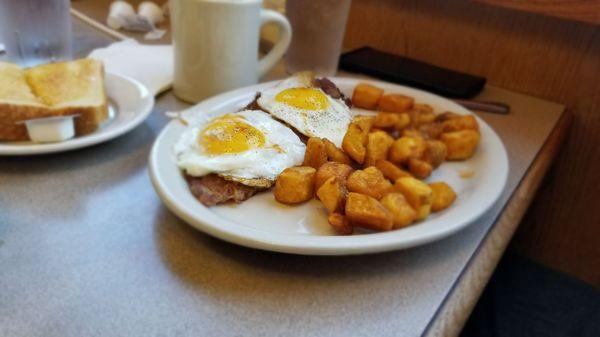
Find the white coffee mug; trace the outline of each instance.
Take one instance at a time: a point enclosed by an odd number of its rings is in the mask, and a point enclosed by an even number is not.
[[[257,83],[259,78],[265,74],[281,59],[288,47],[291,39],[291,26],[284,16],[274,11],[262,9],[262,0],[170,0],[171,23],[175,56],[174,59],[175,65],[173,89],[176,96],[188,102],[196,102],[222,92]],[[271,22],[279,26],[280,38],[269,53],[259,60],[258,51],[260,29],[262,25]]]

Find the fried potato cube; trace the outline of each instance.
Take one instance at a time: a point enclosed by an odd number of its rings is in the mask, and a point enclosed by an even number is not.
[[[314,189],[314,179],[316,171],[314,168],[306,166],[299,166],[285,169],[276,180],[274,192],[275,199],[279,202],[287,204],[295,204],[305,202],[313,197]]]
[[[417,118],[417,115],[424,115],[429,116],[433,114],[433,108],[431,105],[427,104],[418,104],[418,103],[414,105],[413,106],[408,113],[412,115],[413,115],[413,117]],[[435,114],[434,117],[435,119]]]
[[[377,231],[387,231],[391,229],[393,225],[393,218],[391,213],[376,199],[367,195],[352,192],[348,194],[345,209],[345,213],[347,218],[353,225]]]
[[[346,185],[348,191],[355,192],[367,195],[379,200],[388,192],[392,191],[392,185],[376,167],[372,166],[362,170],[358,170],[352,173],[348,178]]]
[[[333,228],[337,234],[344,235],[351,235],[353,232],[353,227],[345,216],[339,213],[333,213],[328,216],[328,222]]]
[[[436,122],[443,122],[447,120],[460,117],[462,115],[453,112],[447,111],[437,115],[435,121]]]
[[[304,159],[303,166],[309,166],[317,169],[327,161],[327,157],[326,146],[320,138],[312,137],[307,141]]]
[[[421,112],[418,116],[416,122],[420,125],[424,124],[433,123],[435,120],[436,115],[432,112],[428,113]]]
[[[389,160],[397,164],[401,164],[407,162],[409,158],[421,158],[425,151],[426,147],[424,139],[420,137],[408,137],[404,136],[394,141],[389,151]]]
[[[315,175],[315,190],[317,190],[331,177],[337,177],[341,185],[344,186],[346,185],[346,181],[348,177],[354,170],[350,165],[333,162],[327,162],[320,167],[317,171]]]
[[[366,146],[368,139],[368,135],[372,127],[374,119],[373,117],[365,116],[356,116],[350,124],[342,142],[342,147],[343,151],[360,164],[363,164],[366,156]]]
[[[425,123],[427,124],[422,124],[418,126],[418,130],[424,138],[429,139],[438,139],[443,132],[443,125],[440,123]]]
[[[470,158],[474,153],[480,141],[480,135],[478,131],[468,129],[466,130],[457,131],[441,134],[440,140],[446,144],[447,148],[447,160],[464,160]]]
[[[419,126],[425,124],[432,123],[435,121],[436,115],[432,112],[426,112],[418,111],[412,115],[412,124],[415,126]]]
[[[394,140],[389,134],[384,131],[376,131],[368,134],[368,141],[366,147],[365,167],[372,166],[379,160],[383,159],[387,159],[389,149],[394,141]]]
[[[415,177],[422,180],[430,176],[434,168],[427,162],[419,159],[413,158],[408,159],[408,168],[410,173]]]
[[[447,154],[447,148],[446,144],[441,141],[437,140],[425,140],[426,145],[426,149],[424,153],[423,160],[429,163],[434,169],[440,166],[446,158]]]
[[[411,124],[411,118],[410,114],[406,113],[399,113],[401,114],[397,114],[399,119],[399,120],[395,125],[395,129],[399,131],[401,131],[410,126]]]
[[[402,193],[390,193],[381,198],[380,203],[392,214],[393,220],[393,229],[397,229],[405,227],[409,225],[414,222],[417,216],[417,212],[410,205]]]
[[[415,104],[414,105],[412,110],[421,113],[426,113],[424,114],[434,113],[434,111],[433,107],[427,104],[417,104],[419,103]]]
[[[382,129],[391,128],[395,127],[400,121],[401,117],[400,114],[387,112],[379,112],[375,117],[373,124],[373,127]]]
[[[437,212],[443,210],[447,208],[455,201],[456,197],[456,193],[447,183],[443,182],[434,182],[429,185],[432,191],[432,200],[431,209],[433,212]]]
[[[409,96],[398,94],[384,94],[379,100],[378,108],[382,111],[387,112],[401,113],[409,110],[413,107],[414,103],[414,99]]]
[[[430,186],[423,182],[417,179],[408,177],[404,177],[395,181],[394,188],[398,192],[402,193],[408,202],[417,212],[417,220],[423,220],[430,214],[432,199],[432,190]]]
[[[352,122],[357,124],[361,127],[362,133],[366,136],[370,131],[373,125],[374,117],[372,116],[363,115],[360,115],[353,117]],[[362,141],[364,141],[366,145],[366,138]]]
[[[384,90],[378,87],[371,85],[367,83],[360,83],[355,86],[352,97],[352,104],[357,107],[366,109],[371,110],[375,110],[383,94]]]
[[[337,147],[330,141],[326,139],[322,139],[322,140],[325,145],[328,160],[331,161],[346,164],[351,164],[351,160],[350,157]]]
[[[412,174],[406,171],[389,161],[385,160],[378,160],[374,166],[381,171],[385,178],[389,180],[394,181],[402,177],[412,177]]]
[[[403,130],[402,129],[401,136],[404,137],[423,138],[424,138],[422,133],[418,130],[411,127],[412,128],[407,128]]]
[[[346,196],[346,190],[344,186],[339,182],[337,178],[332,176],[324,183],[321,186],[317,191],[316,194],[318,198],[323,204],[329,213],[338,212],[343,210]]]
[[[442,123],[443,132],[451,132],[469,129],[472,130],[478,131],[479,127],[478,123],[476,119],[473,115],[459,115],[459,116],[451,118],[447,120]]]

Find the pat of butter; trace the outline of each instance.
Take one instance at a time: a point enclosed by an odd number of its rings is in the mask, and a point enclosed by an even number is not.
[[[23,121],[25,123],[28,133],[30,139],[34,142],[44,143],[49,142],[58,142],[67,140],[75,136],[74,123],[74,118],[78,115],[72,115],[68,116],[62,116],[34,119]]]

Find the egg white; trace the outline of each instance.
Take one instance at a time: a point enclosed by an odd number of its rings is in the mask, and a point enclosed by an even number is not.
[[[312,77],[305,74],[301,74],[289,78],[266,90],[262,91],[260,96],[257,102],[261,108],[268,112],[276,118],[283,121],[294,128],[303,135],[310,137],[326,138],[332,142],[339,148],[352,118],[351,111],[341,99],[334,99],[312,84]],[[302,109],[279,102],[275,98],[281,91],[292,88],[313,88],[321,91],[327,98],[329,104],[328,108],[321,110],[308,110]]]
[[[273,182],[285,168],[291,167],[302,163],[306,146],[294,132],[262,111],[245,110],[232,115],[243,117],[245,122],[262,132],[265,138],[264,146],[237,153],[212,155],[207,153],[198,140],[199,136],[212,119],[200,118],[193,119],[189,117],[188,121],[193,120],[198,123],[188,125],[174,146],[174,153],[178,167],[191,176],[203,176],[213,172],[231,180],[237,181],[249,185],[254,185],[258,181],[266,180]]]

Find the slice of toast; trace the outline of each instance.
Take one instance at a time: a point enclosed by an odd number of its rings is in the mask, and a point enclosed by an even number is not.
[[[75,121],[75,130],[78,135],[88,134],[96,130],[101,122],[108,118],[108,109],[106,96],[104,88],[104,73],[102,63],[96,60],[88,59],[82,59],[74,61],[47,64],[23,70],[15,65],[7,63],[0,63],[0,140],[29,140],[25,126],[19,122],[28,119],[77,114]]]
[[[21,68],[13,64],[4,62],[0,62],[0,139],[5,140],[28,140],[27,130],[23,124],[14,124],[19,121],[34,118],[54,115],[54,113],[34,95],[27,83],[25,76]]]
[[[42,102],[56,110],[59,115],[65,115],[80,114],[75,120],[75,130],[78,135],[91,133],[96,130],[99,124],[108,118],[108,109],[107,100],[104,88],[104,70],[101,62],[93,59],[81,59],[77,61],[53,63],[30,68],[25,70],[25,77],[32,91]]]

